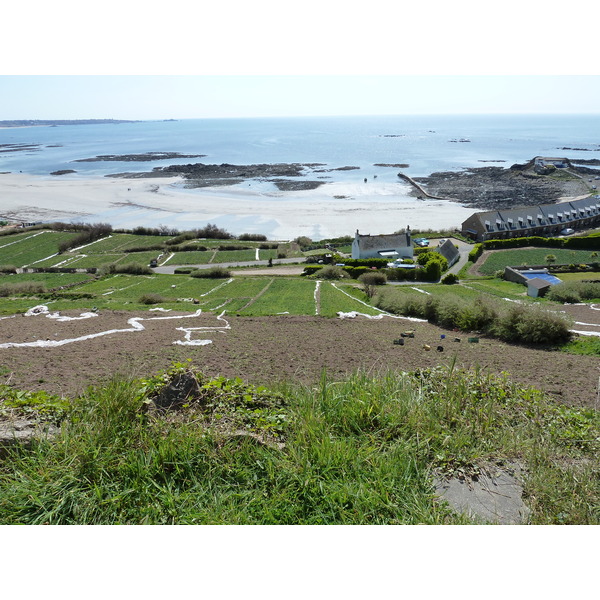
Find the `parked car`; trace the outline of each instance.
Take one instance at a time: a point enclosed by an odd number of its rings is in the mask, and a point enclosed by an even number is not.
[[[421,247],[425,247],[429,246],[429,240],[425,238],[416,238],[413,240],[415,244]]]
[[[569,235],[575,232],[574,231],[572,228],[566,228],[560,231],[561,235]]]
[[[391,268],[395,268],[403,264],[403,259],[396,259],[392,262],[388,262],[387,264],[387,267]]]

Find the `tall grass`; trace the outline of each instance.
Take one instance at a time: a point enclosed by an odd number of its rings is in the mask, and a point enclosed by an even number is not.
[[[74,402],[55,441],[39,441],[30,449],[15,449],[0,464],[0,522],[36,524],[143,524],[208,523],[253,524],[432,524],[468,522],[434,497],[431,470],[439,469],[448,474],[476,474],[479,465],[492,460],[519,459],[527,469],[526,492],[531,501],[534,523],[600,523],[597,460],[600,432],[598,415],[591,411],[568,409],[550,403],[541,393],[477,371],[462,373],[451,366],[408,374],[360,372],[343,381],[330,380],[325,374],[314,386],[287,385],[277,393],[244,385],[240,380],[209,380],[197,374],[197,391],[178,411],[148,411],[146,402],[172,381],[180,369],[143,382],[116,380],[102,388],[93,388]]]

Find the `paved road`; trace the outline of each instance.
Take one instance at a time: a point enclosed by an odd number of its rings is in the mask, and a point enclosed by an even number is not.
[[[258,261],[237,262],[223,263],[216,263],[192,265],[170,265],[160,266],[153,269],[154,273],[165,274],[174,274],[175,269],[183,268],[202,269],[209,269],[216,266],[227,268],[249,267],[268,266],[268,260],[262,260]],[[285,259],[273,259],[272,263],[273,265],[294,264],[304,263],[304,259],[300,258],[289,258]]]

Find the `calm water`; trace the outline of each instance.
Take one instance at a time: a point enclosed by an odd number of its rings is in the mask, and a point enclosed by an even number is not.
[[[0,129],[0,144],[40,144],[36,151],[0,152],[0,170],[45,175],[60,169],[74,169],[78,173],[69,177],[101,175],[126,171],[145,171],[157,166],[191,162],[243,164],[285,162],[320,162],[332,167],[359,166],[361,171],[338,171],[328,174],[334,181],[354,180],[377,173],[381,181],[397,181],[397,168],[374,167],[374,163],[407,163],[406,173],[413,176],[424,176],[436,171],[489,165],[505,166],[526,161],[537,155],[566,156],[572,159],[600,158],[600,115],[564,115],[420,116],[282,118],[262,119],[205,119],[108,125],[82,125],[12,129]],[[204,158],[143,162],[106,162],[76,163],[72,161],[104,154],[135,154],[164,151],[208,155]],[[564,146],[580,150],[562,150]]]

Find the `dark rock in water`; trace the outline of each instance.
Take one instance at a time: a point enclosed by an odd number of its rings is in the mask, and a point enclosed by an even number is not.
[[[100,155],[95,157],[75,160],[72,162],[97,162],[104,161],[127,162],[147,162],[161,160],[165,160],[185,158],[198,158],[207,156],[202,154],[182,154],[175,152],[146,152],[148,153],[136,154],[114,155]]]
[[[384,167],[403,168],[409,168],[410,166],[409,164],[405,163],[377,163],[373,166],[380,167]]]
[[[71,169],[65,169],[63,170],[59,170],[49,173],[52,175],[57,176],[67,174],[76,173],[76,171]]]
[[[319,181],[303,180],[299,181],[287,180],[269,180],[274,183],[279,190],[284,191],[296,191],[316,189],[325,182]]]

